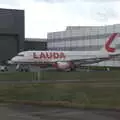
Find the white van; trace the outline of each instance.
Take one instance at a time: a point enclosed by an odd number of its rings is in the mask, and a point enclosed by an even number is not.
[[[8,71],[8,67],[5,65],[1,65],[0,67],[0,71],[4,72],[7,71]]]

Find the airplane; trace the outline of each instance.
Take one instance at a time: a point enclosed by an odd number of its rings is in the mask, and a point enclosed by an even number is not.
[[[103,61],[109,60],[115,57],[120,55],[120,51],[119,51],[115,48],[111,47],[111,45],[116,38],[120,37],[120,34],[118,33],[112,33],[108,38],[102,48],[98,51],[34,51],[36,50],[30,51],[23,51],[17,54],[18,55],[14,57],[9,61],[8,62],[9,64],[26,65],[39,65],[41,68],[48,67],[48,65],[59,70],[65,70],[70,71],[74,70],[79,66],[86,64],[90,64],[97,63]]]

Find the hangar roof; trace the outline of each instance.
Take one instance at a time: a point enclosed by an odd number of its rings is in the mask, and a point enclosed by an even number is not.
[[[34,41],[39,42],[46,42],[48,40],[44,38],[25,38],[25,41],[31,41],[36,42]]]

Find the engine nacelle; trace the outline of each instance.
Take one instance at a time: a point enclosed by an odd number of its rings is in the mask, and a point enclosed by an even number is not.
[[[54,64],[54,67],[58,68],[56,69],[65,70],[71,70],[75,67],[74,66],[71,62],[56,62],[58,63]]]
[[[66,69],[70,68],[70,63],[66,62],[57,62],[57,67],[60,69]]]

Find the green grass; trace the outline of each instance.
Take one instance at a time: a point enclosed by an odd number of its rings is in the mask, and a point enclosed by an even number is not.
[[[0,100],[17,100],[17,101],[21,100],[26,101],[24,100],[31,101],[53,101],[53,102],[57,101],[68,102],[73,104],[73,106],[92,107],[116,108],[120,107],[120,71],[100,72],[56,72],[54,71],[48,72],[45,71],[40,73],[40,78],[43,80],[54,80],[58,79],[61,80],[74,79],[81,80],[81,82],[79,83],[75,83],[53,84],[44,83],[40,84],[19,84],[15,85],[13,84],[9,85],[5,84],[0,84]],[[32,80],[36,78],[35,73],[34,74],[30,72],[26,73],[0,73],[0,80]]]
[[[79,83],[75,84],[70,83],[62,84],[42,84],[16,85],[0,85],[0,100],[18,100],[39,101],[58,101],[67,102],[65,101],[72,103],[77,104],[77,106],[90,107],[97,107],[112,108],[116,108],[120,107],[120,83],[119,81],[114,83],[114,85],[110,84],[109,80],[106,84],[102,83],[102,82],[98,84],[97,82],[91,83]],[[114,81],[110,82],[113,83],[113,82]]]
[[[120,76],[120,71],[109,71],[111,72],[104,71],[84,72],[86,71],[82,72],[66,72],[50,71],[43,71],[39,73],[39,78],[37,73],[29,72],[21,72],[5,73],[0,73],[0,80],[35,80],[39,79],[44,80],[74,80],[74,79],[87,81],[88,80],[96,80],[94,81],[98,80],[97,81],[101,80],[99,81],[104,80],[102,81],[107,80],[112,80],[116,81],[114,80],[119,80]]]
[[[26,72],[14,72],[12,73],[0,73],[0,80],[32,80],[33,78],[33,73],[28,72],[24,73]]]
[[[57,80],[55,79],[60,80],[65,80],[63,79],[68,80],[66,79],[70,80],[71,78],[71,80],[75,79],[86,80],[100,80],[98,79],[104,80],[102,79],[107,80],[112,80],[110,79],[114,80],[112,79],[116,80],[120,78],[120,71],[111,71],[109,72],[103,71],[87,72],[52,72],[42,71],[40,74],[40,79],[45,80]]]

